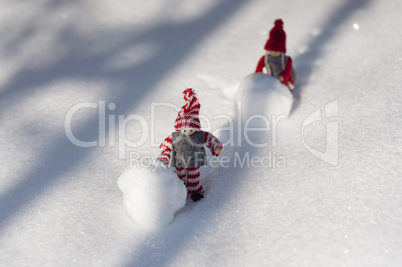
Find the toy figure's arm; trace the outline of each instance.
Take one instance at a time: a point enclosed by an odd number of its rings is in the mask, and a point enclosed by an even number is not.
[[[283,84],[284,82],[285,86],[289,80],[290,82],[292,69],[293,68],[292,64],[292,60],[291,57],[288,57],[288,60],[286,65],[284,69],[279,75],[280,77],[281,75],[283,79],[280,79]]]
[[[265,67],[265,56],[262,56],[258,63],[257,67],[256,68],[255,73],[263,72],[263,68]]]
[[[213,156],[218,156],[221,154],[223,147],[223,146],[221,143],[215,136],[208,132],[204,132],[205,139],[204,139],[206,148],[209,148]]]
[[[295,71],[292,67],[292,71],[291,72],[289,81],[293,84],[296,82],[297,78],[297,76]]]
[[[161,144],[159,147],[161,151],[161,154],[159,155],[158,160],[160,160],[166,163],[167,165],[170,161],[172,148],[172,135],[171,135],[165,139]]]

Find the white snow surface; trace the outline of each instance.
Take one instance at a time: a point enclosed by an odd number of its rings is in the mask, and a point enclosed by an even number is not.
[[[186,187],[173,171],[160,165],[151,165],[146,167],[137,166],[133,166],[124,171],[118,179],[118,185],[124,196],[124,204],[133,221],[147,230],[155,231],[167,225],[173,220],[175,213],[185,206],[187,194]]]
[[[402,261],[402,163],[401,159],[402,127],[402,31],[402,0],[351,0],[299,1],[183,0],[125,1],[94,0],[71,1],[54,0],[22,1],[5,0],[0,3],[0,262],[2,266],[332,266],[399,266]],[[158,156],[160,143],[172,132],[178,109],[183,105],[182,90],[191,86],[199,95],[202,128],[215,134],[226,143],[220,162],[210,160],[209,165],[201,170],[201,181],[206,191],[204,199],[196,203],[188,201],[168,225],[149,231],[132,221],[124,205],[124,194],[118,189],[117,180],[125,168]],[[240,82],[255,69],[270,29],[277,18],[282,18],[287,36],[287,54],[292,57],[297,75],[293,106],[288,118],[277,121],[262,131],[244,131],[245,121],[236,116],[237,104],[236,97]],[[90,147],[79,147],[66,137],[66,129],[71,118],[71,131],[77,140],[88,143]]]

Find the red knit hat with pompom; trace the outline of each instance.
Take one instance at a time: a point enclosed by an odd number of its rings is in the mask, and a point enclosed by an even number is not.
[[[201,123],[200,125],[199,115],[200,105],[193,89],[189,88],[183,91],[185,103],[179,112],[174,125],[175,129],[179,131],[180,130],[186,128],[193,128],[199,130],[201,129]]]
[[[277,19],[274,23],[275,26],[272,28],[269,34],[269,38],[266,43],[264,49],[265,47],[265,50],[277,51],[281,52],[286,53],[286,34],[283,29],[283,22],[281,19]]]

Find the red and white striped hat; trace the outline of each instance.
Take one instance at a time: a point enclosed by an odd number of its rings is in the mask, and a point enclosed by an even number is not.
[[[183,91],[184,96],[185,104],[181,109],[178,114],[177,118],[176,118],[174,127],[178,131],[185,128],[191,128],[199,130],[201,129],[201,123],[200,125],[199,115],[200,105],[193,89],[189,88]]]

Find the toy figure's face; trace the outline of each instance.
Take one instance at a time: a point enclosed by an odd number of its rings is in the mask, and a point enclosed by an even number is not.
[[[267,50],[270,55],[274,57],[277,57],[281,55],[283,53],[278,51]]]
[[[183,128],[185,129],[181,129],[180,132],[185,135],[190,135],[194,134],[197,130],[193,128]]]

